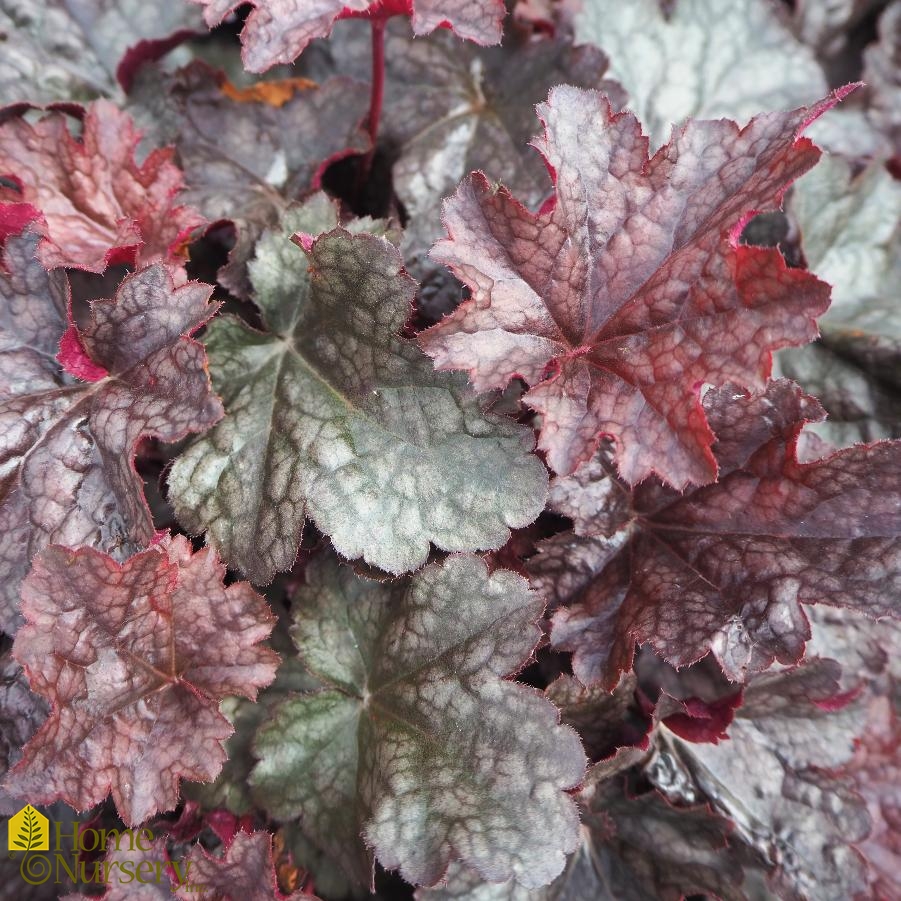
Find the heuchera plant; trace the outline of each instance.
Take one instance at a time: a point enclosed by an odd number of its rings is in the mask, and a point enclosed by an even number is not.
[[[62,870],[10,833],[0,897],[40,899],[411,899],[422,901],[679,901],[683,898],[901,899],[901,252],[901,0],[819,4],[808,0],[352,0],[51,0],[0,0],[0,813],[9,819],[31,804],[71,837],[106,830],[108,846],[78,845]],[[139,845],[114,836],[144,828]]]

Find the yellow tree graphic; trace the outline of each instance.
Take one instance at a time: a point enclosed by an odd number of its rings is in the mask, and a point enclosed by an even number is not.
[[[8,850],[12,851],[19,850],[24,851],[49,850],[49,831],[47,818],[28,804],[8,821]]]

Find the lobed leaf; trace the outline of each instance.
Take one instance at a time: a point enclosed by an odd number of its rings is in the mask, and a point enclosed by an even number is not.
[[[370,854],[414,883],[435,884],[457,856],[491,880],[515,879],[527,888],[547,884],[558,874],[577,841],[578,821],[573,801],[563,792],[580,782],[586,762],[574,731],[559,725],[556,709],[535,691],[502,678],[522,667],[541,635],[535,624],[543,605],[522,578],[502,569],[489,576],[483,561],[461,555],[421,570],[407,585],[366,583],[328,557],[309,564],[307,586],[298,593],[293,636],[306,666],[328,686],[321,691],[285,701],[258,735],[255,748],[261,759],[251,778],[270,814],[284,818],[299,816],[308,835],[365,885],[371,878]]]
[[[798,463],[794,450],[802,424],[820,415],[818,405],[789,382],[772,382],[765,393],[745,397],[729,388],[708,391],[703,403],[719,438],[715,448],[722,475],[720,482],[681,496],[652,481],[631,490],[617,478],[607,457],[598,456],[598,478],[611,481],[630,500],[613,539],[607,535],[609,520],[602,514],[597,535],[559,539],[553,547],[575,547],[579,566],[572,578],[572,603],[553,614],[552,642],[560,649],[574,651],[573,672],[586,684],[600,682],[611,688],[631,663],[635,641],[649,644],[663,657],[680,668],[712,651],[729,678],[738,682],[776,661],[796,663],[811,632],[801,605],[821,603],[854,608],[872,617],[897,616],[901,516],[901,442],[856,446],[808,463]],[[555,493],[579,495],[580,487],[567,480]]]
[[[467,369],[478,390],[503,386],[517,375],[533,386],[524,399],[543,418],[539,444],[554,471],[568,475],[593,454],[602,434],[613,438],[619,474],[632,485],[655,473],[675,487],[712,482],[718,470],[710,448],[713,438],[697,396],[702,383],[763,386],[776,348],[806,343],[816,335],[814,320],[828,305],[828,287],[805,272],[788,269],[777,250],[737,245],[737,235],[748,211],[775,208],[788,184],[815,163],[819,151],[798,135],[805,125],[836,102],[831,99],[809,109],[759,116],[741,130],[730,121],[689,122],[650,160],[638,122],[630,113],[614,114],[602,94],[559,86],[538,109],[546,131],[536,142],[556,180],[556,195],[537,215],[526,210],[504,189],[494,189],[480,172],[472,175],[444,205],[448,236],[431,252],[469,286],[473,297],[421,336],[422,345],[441,369]]]
[[[261,72],[279,63],[293,63],[312,40],[329,35],[336,20],[351,17],[381,19],[396,15],[411,15],[414,34],[424,35],[440,27],[451,27],[459,37],[487,45],[500,43],[505,9],[501,0],[353,0],[347,3],[340,0],[252,0],[253,10],[245,22],[241,37],[243,48],[242,56],[245,68],[252,72]],[[237,0],[192,0],[204,6],[204,18],[210,27],[217,25],[241,4]]]
[[[35,258],[40,237],[28,231],[7,241],[0,281],[0,427],[5,440],[0,448],[0,580],[2,584],[1,626],[12,635],[18,624],[17,604],[20,584],[34,554],[53,542],[75,547],[86,544],[123,559],[151,542],[155,531],[133,460],[139,441],[149,434],[169,442],[209,427],[221,416],[221,405],[211,391],[204,348],[189,337],[217,308],[208,302],[212,288],[192,281],[175,288],[172,270],[159,263],[124,278],[114,299],[94,301],[90,318],[80,330],[67,326],[68,283],[62,271],[47,272]],[[65,333],[68,365],[93,381],[79,384],[59,366],[54,356]]]
[[[245,583],[223,586],[225,570],[210,548],[193,554],[187,540],[177,535],[120,563],[91,548],[73,550],[53,544],[38,555],[23,588],[23,613],[27,621],[16,637],[13,652],[26,671],[32,690],[52,704],[49,718],[25,747],[22,759],[8,775],[4,788],[43,804],[60,798],[80,811],[103,800],[110,791],[122,819],[131,827],[178,803],[178,779],[214,780],[226,758],[221,744],[233,731],[217,706],[224,696],[239,694],[255,699],[258,689],[272,682],[279,659],[273,651],[255,646],[270,634],[274,621],[264,601]]]
[[[179,520],[192,534],[206,531],[225,559],[255,582],[265,583],[293,564],[306,515],[331,538],[338,552],[397,574],[424,564],[431,543],[450,551],[501,547],[511,528],[529,524],[543,507],[547,474],[531,450],[533,438],[527,429],[482,411],[455,380],[436,373],[417,347],[398,336],[408,315],[416,284],[404,274],[397,250],[383,237],[336,228],[338,214],[322,194],[285,217],[282,228],[261,240],[250,272],[267,332],[257,332],[236,319],[223,317],[210,328],[207,341],[217,387],[229,411],[222,423],[183,453],[170,472],[171,497]],[[322,235],[299,249],[289,241],[294,230]],[[360,229],[381,229],[379,225],[363,223]]]
[[[171,160],[172,149],[154,150],[140,166],[134,158],[140,135],[129,116],[107,100],[98,100],[87,108],[79,140],[71,134],[65,113],[52,111],[33,124],[24,118],[14,118],[0,125],[0,172],[18,188],[0,187],[0,202],[26,201],[41,212],[46,233],[38,255],[46,268],[72,267],[98,273],[115,263],[182,262],[185,244],[192,232],[207,223],[192,207],[176,205],[175,198],[182,188],[182,173]]]

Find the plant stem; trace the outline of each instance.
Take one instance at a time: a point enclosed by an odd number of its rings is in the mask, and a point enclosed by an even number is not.
[[[371,20],[372,54],[372,67],[370,107],[367,123],[367,129],[371,139],[372,146],[363,159],[360,168],[361,182],[368,178],[375,152],[384,94],[385,66],[384,34],[387,20],[383,18],[375,18]]]
[[[385,55],[384,36],[387,19],[376,19],[371,22],[372,36],[372,79],[370,109],[368,121],[368,130],[374,146],[376,142],[383,101],[385,74]]]

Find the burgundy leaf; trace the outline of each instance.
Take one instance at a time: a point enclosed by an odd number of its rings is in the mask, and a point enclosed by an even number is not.
[[[185,243],[193,231],[206,223],[195,209],[177,204],[175,198],[182,188],[182,172],[172,163],[172,149],[155,150],[138,166],[134,152],[141,137],[129,116],[104,99],[88,106],[80,138],[73,137],[65,114],[52,111],[33,124],[23,118],[14,118],[0,125],[0,174],[19,184],[19,190],[0,186],[0,202],[25,201],[41,211],[47,229],[40,251],[40,261],[48,268],[65,266],[100,272],[113,263],[183,261]]]
[[[61,799],[80,810],[102,801],[110,791],[122,819],[131,826],[177,804],[179,777],[202,781],[214,780],[226,758],[222,745],[233,729],[219,711],[219,700],[237,694],[252,698],[275,677],[278,655],[256,645],[270,634],[275,620],[264,601],[247,583],[221,584],[226,571],[211,548],[193,554],[187,540],[178,535],[121,563],[91,548],[73,550],[53,544],[38,555],[23,588],[23,612],[27,621],[16,637],[13,652],[26,671],[32,690],[52,703],[50,717],[24,749],[23,759],[11,772],[4,787],[39,804]]]
[[[745,396],[730,387],[707,392],[703,407],[720,440],[715,446],[722,481],[681,496],[653,480],[631,489],[616,476],[608,456],[602,453],[591,471],[630,498],[613,536],[603,493],[592,485],[588,496],[601,498],[600,535],[558,536],[553,540],[558,559],[567,551],[577,561],[568,585],[572,589],[571,604],[553,615],[552,642],[560,649],[574,651],[573,669],[582,682],[615,686],[620,672],[630,666],[635,641],[649,644],[663,657],[680,668],[712,651],[730,679],[739,681],[775,661],[794,664],[800,657],[811,631],[801,605],[818,603],[855,608],[871,617],[898,616],[896,597],[901,586],[901,441],[859,445],[807,464],[796,461],[796,441],[804,421],[820,416],[819,406],[789,382],[772,382],[763,394]],[[559,481],[555,488],[557,509],[579,508],[580,476]],[[579,509],[579,531],[591,532],[587,509]]]
[[[582,740],[587,755],[593,764],[599,761],[606,762],[624,748],[646,751],[648,747],[648,736],[652,725],[651,720],[642,710],[635,697],[637,681],[632,673],[625,676],[612,693],[599,687],[587,688],[580,685],[574,678],[564,675],[557,678],[546,690],[546,695],[560,709],[562,721],[576,729]],[[592,764],[586,777],[588,783],[594,782],[596,766]]]
[[[155,531],[132,460],[140,439],[150,434],[171,442],[212,425],[222,414],[221,404],[211,391],[204,348],[190,337],[217,309],[209,300],[211,287],[192,281],[175,288],[172,270],[160,263],[125,278],[114,299],[94,301],[90,319],[79,332],[66,326],[68,284],[62,271],[47,272],[35,258],[39,237],[28,231],[7,241],[0,283],[0,431],[5,437],[0,449],[0,579],[2,583],[0,623],[5,632],[14,632],[19,620],[17,608],[19,585],[34,554],[53,541],[73,547],[86,544],[124,558],[152,541]],[[79,385],[54,359],[65,332],[62,360],[72,370],[95,381]]]
[[[347,4],[341,0],[252,0],[253,10],[247,19],[242,34],[244,67],[253,72],[261,72],[279,63],[292,63],[313,39],[328,36],[336,20],[346,18],[384,19],[396,15],[411,15],[414,34],[424,35],[440,27],[451,27],[457,35],[484,45],[500,43],[505,8],[502,0],[351,0]],[[241,4],[240,0],[192,0],[204,6],[204,17],[210,28],[216,25]]]
[[[740,706],[742,701],[742,693],[740,689],[731,695],[718,701],[710,703],[697,698],[678,700],[668,695],[664,694],[658,699],[654,714],[671,732],[688,741],[695,742],[707,742],[715,744],[728,738],[727,729],[733,719],[736,708]]]
[[[283,901],[315,900],[312,895],[297,891],[288,896],[282,895],[278,888],[273,860],[272,837],[268,832],[260,831],[249,834],[238,832],[222,856],[213,856],[204,851],[199,845],[194,847],[188,859],[191,864],[191,882],[204,887],[199,891],[186,885],[179,888],[174,895],[179,899],[194,899],[198,901]]]
[[[828,306],[829,288],[806,272],[788,269],[777,250],[737,244],[741,228],[751,211],[777,208],[787,186],[816,162],[820,152],[799,133],[843,96],[848,88],[810,108],[758,116],[742,129],[729,120],[687,122],[649,161],[647,140],[632,113],[614,114],[603,94],[558,86],[538,109],[546,134],[535,141],[556,181],[556,195],[535,215],[479,172],[467,178],[444,207],[448,236],[431,253],[471,288],[472,299],[422,335],[422,344],[441,369],[467,369],[479,390],[503,386],[516,374],[534,386],[524,399],[542,418],[541,444],[554,471],[568,475],[592,455],[602,434],[615,440],[615,461],[624,480],[633,484],[654,473],[675,487],[712,482],[718,471],[710,447],[714,439],[698,398],[701,384],[727,382],[762,387],[770,371],[772,350],[805,343],[816,336],[815,320]]]

